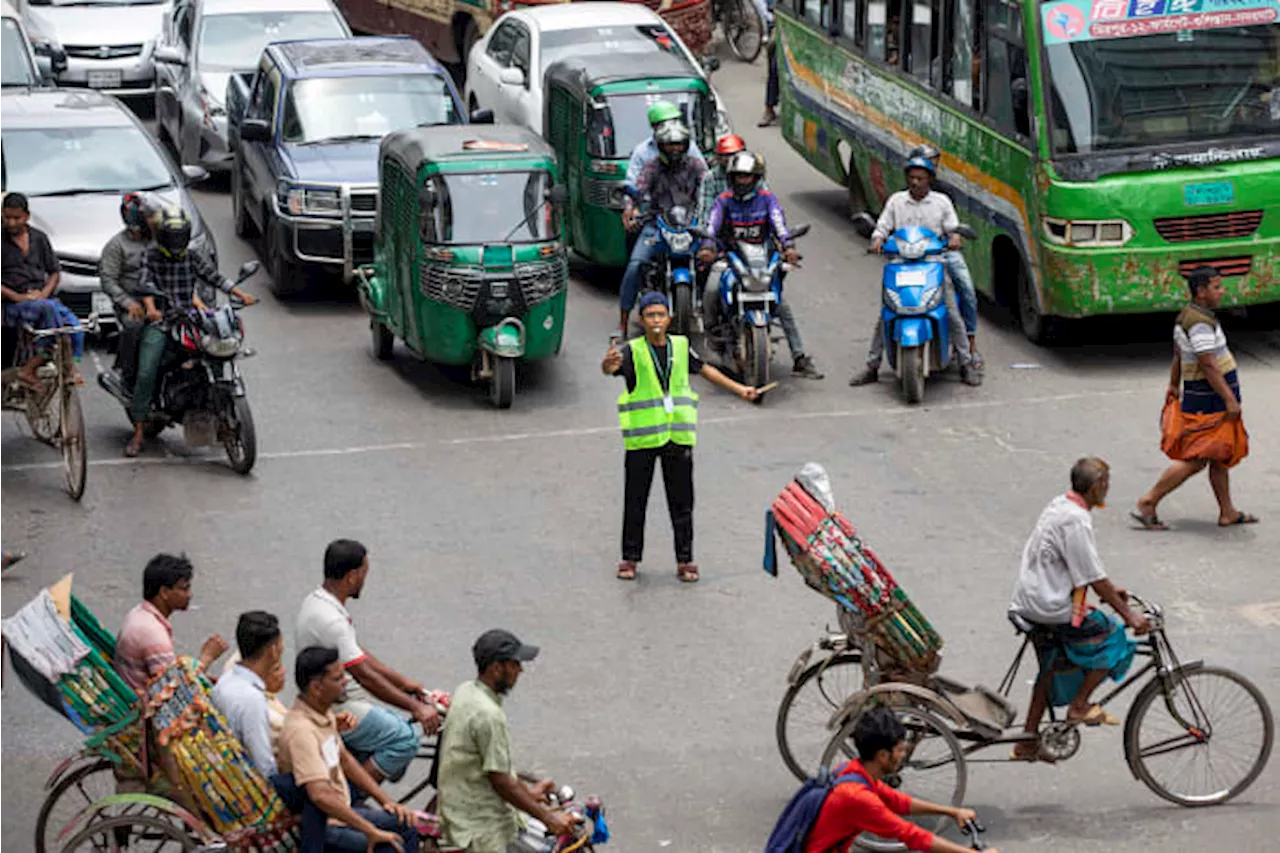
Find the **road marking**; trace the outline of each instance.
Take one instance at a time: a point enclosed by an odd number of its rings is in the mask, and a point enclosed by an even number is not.
[[[1132,389],[1101,392],[1073,393],[1024,398],[1016,401],[998,400],[960,402],[921,407],[898,405],[877,408],[820,412],[778,412],[728,415],[701,419],[703,425],[729,425],[860,418],[910,415],[920,411],[939,412],[964,411],[1000,407],[1046,404],[1114,396],[1131,396]],[[403,442],[334,448],[318,448],[258,453],[258,458],[267,460],[359,455],[405,451],[415,451],[442,446],[458,446],[584,437],[617,433],[618,429],[616,425],[442,439],[426,442]],[[165,455],[160,457],[94,459],[87,462],[90,467],[114,467],[119,466],[205,464],[218,458],[210,456]],[[60,469],[62,462],[41,462],[0,466],[0,471],[13,472]]]

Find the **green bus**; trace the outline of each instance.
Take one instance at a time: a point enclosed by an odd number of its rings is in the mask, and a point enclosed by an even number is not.
[[[1186,302],[1185,273],[1203,263],[1221,270],[1229,294],[1223,304],[1241,306],[1280,301],[1280,0],[777,0],[778,69],[781,83],[781,129],[789,144],[820,171],[847,187],[851,209],[878,210],[889,193],[903,185],[902,164],[910,149],[927,141],[942,152],[938,181],[979,236],[965,251],[979,291],[1015,309],[1024,333],[1037,344],[1049,340],[1067,317],[1174,310]]]

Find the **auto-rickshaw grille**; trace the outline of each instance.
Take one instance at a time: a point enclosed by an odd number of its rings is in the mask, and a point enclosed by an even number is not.
[[[551,260],[516,263],[510,271],[486,272],[484,268],[472,265],[454,265],[432,261],[424,261],[421,266],[420,278],[423,295],[429,299],[469,311],[473,309],[485,280],[514,281],[518,284],[526,306],[531,307],[552,298],[564,289],[568,273],[567,259],[562,255]]]
[[[585,186],[584,193],[584,199],[587,204],[595,206],[622,208],[621,190],[624,185],[625,181],[610,181],[593,178],[587,178],[584,182]]]

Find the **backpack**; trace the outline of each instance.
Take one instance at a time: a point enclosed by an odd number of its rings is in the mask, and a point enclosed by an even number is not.
[[[817,776],[806,781],[784,808],[764,848],[764,853],[804,853],[807,839],[828,796],[838,785],[849,782],[859,782],[870,790],[871,784],[861,773],[851,772],[832,778],[829,768],[823,767]]]

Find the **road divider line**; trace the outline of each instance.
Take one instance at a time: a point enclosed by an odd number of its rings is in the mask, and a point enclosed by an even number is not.
[[[1100,392],[1082,392],[1023,398],[1017,401],[999,400],[967,401],[920,407],[901,405],[864,409],[851,409],[820,412],[768,412],[701,418],[702,425],[729,425],[896,416],[909,415],[921,412],[949,412],[1011,406],[1042,405],[1113,396],[1131,396],[1134,391],[1126,389]],[[259,460],[278,460],[359,455],[426,450],[431,448],[585,437],[616,434],[618,429],[616,425],[462,437],[423,442],[402,442],[333,448],[319,448],[258,453]],[[194,456],[166,455],[158,457],[91,459],[87,464],[93,467],[204,464],[217,461],[220,457],[208,455]],[[62,468],[61,462],[40,462],[0,466],[2,472],[19,472]]]

